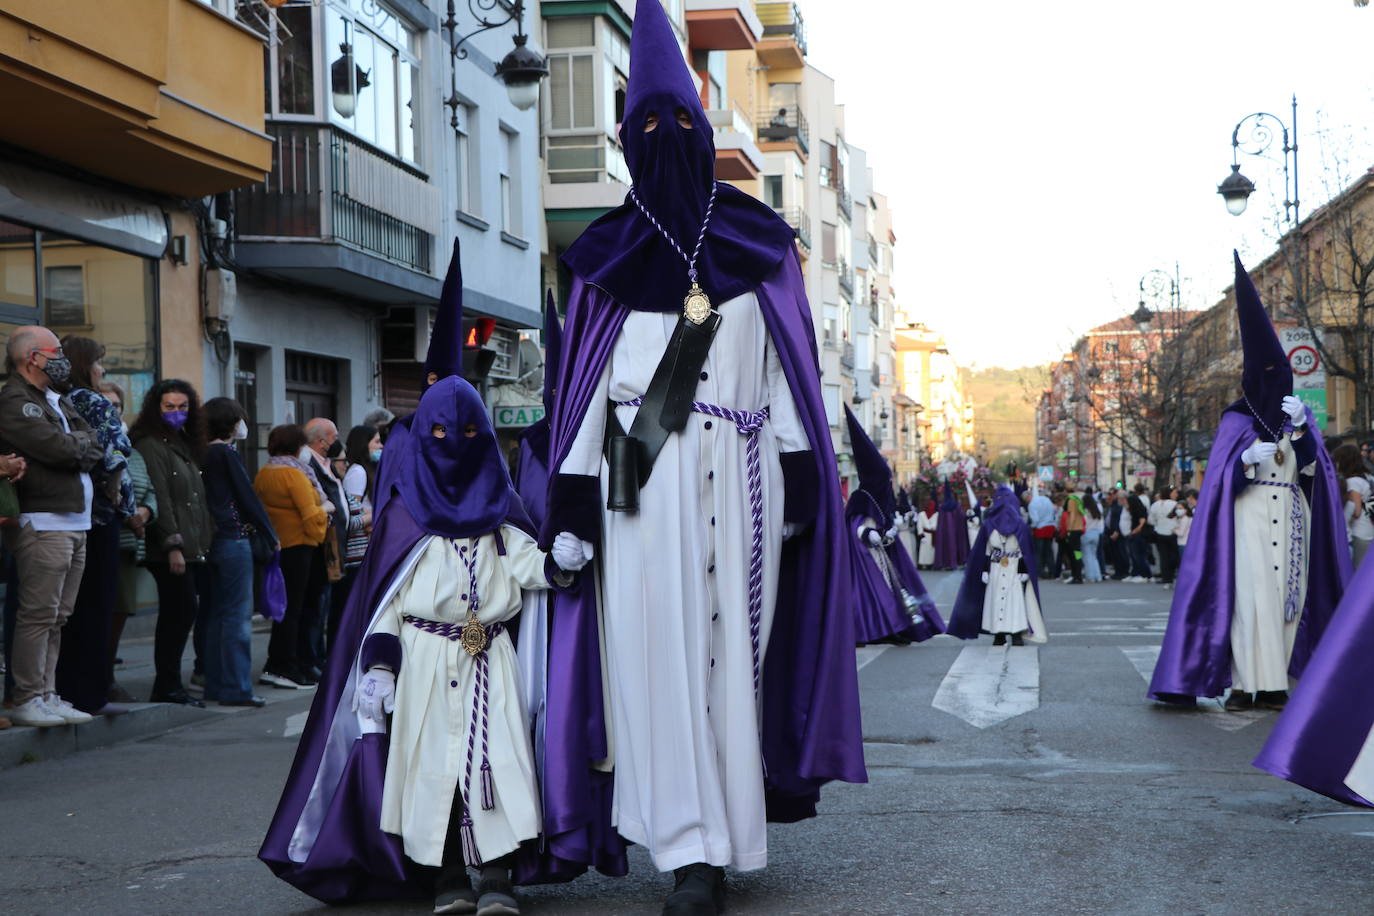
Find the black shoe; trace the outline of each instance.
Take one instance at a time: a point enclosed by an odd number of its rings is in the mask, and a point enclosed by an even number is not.
[[[1013,634],[1011,642],[1012,646],[1024,646],[1024,641],[1022,633]]]
[[[1001,646],[1006,644],[1007,638],[1007,634],[1003,633],[998,633],[994,635],[993,646]]]
[[[893,634],[875,641],[875,644],[885,644],[899,646],[908,646],[912,644],[913,640],[901,634]]]
[[[1254,706],[1257,708],[1280,711],[1284,709],[1288,700],[1288,691],[1261,691],[1255,697]]]
[[[235,700],[223,700],[219,701],[219,706],[234,707],[244,707],[261,708],[265,706],[267,702],[264,698],[255,695],[245,699]]]
[[[159,703],[169,703],[183,705],[198,708],[204,708],[206,704],[202,700],[192,696],[184,690],[167,693],[160,693],[154,692],[150,697],[150,702]]]
[[[287,676],[292,680],[304,686],[313,686],[317,685],[320,678],[311,672],[319,669],[298,669]]]
[[[133,696],[125,689],[116,682],[112,682],[107,691],[107,700],[112,703],[127,704],[137,702]]]
[[[724,873],[722,868],[698,863],[674,870],[675,889],[666,900],[661,916],[715,916],[723,911],[725,894]]]
[[[477,912],[477,895],[473,890],[468,872],[465,866],[455,866],[444,865],[436,885],[436,892],[434,914],[471,914]]]
[[[1254,700],[1250,694],[1233,690],[1224,703],[1224,709],[1227,711],[1240,711],[1249,709],[1254,706]]]
[[[477,916],[519,916],[520,911],[507,870],[498,866],[488,866],[483,869],[477,888],[478,896],[476,910]]]

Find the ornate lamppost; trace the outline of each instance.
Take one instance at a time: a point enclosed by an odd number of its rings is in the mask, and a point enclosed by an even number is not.
[[[1292,96],[1291,136],[1287,125],[1277,116],[1264,112],[1258,112],[1245,116],[1233,129],[1232,140],[1233,156],[1232,171],[1218,187],[1217,191],[1225,201],[1228,212],[1237,217],[1244,212],[1250,195],[1255,189],[1254,183],[1240,172],[1238,157],[1240,153],[1262,157],[1274,144],[1277,135],[1282,141],[1285,219],[1295,228],[1299,223],[1298,160],[1296,97]],[[1291,188],[1290,183],[1290,158],[1291,162]],[[1243,140],[1242,131],[1247,132]]]
[[[477,24],[469,33],[459,35],[454,0],[448,0],[446,17],[441,26],[448,34],[447,41],[451,57],[451,93],[444,103],[451,109],[451,126],[456,130],[459,124],[458,109],[463,103],[458,96],[456,83],[457,61],[468,58],[468,50],[464,45],[476,35],[515,22],[516,33],[513,37],[514,47],[495,67],[494,75],[504,83],[512,104],[520,110],[528,110],[537,102],[539,83],[549,72],[546,58],[527,47],[528,36],[523,31],[524,0],[467,0],[468,9]]]

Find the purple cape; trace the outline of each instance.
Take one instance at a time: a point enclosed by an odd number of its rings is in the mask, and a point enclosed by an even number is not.
[[[1241,454],[1258,436],[1251,416],[1230,408],[1222,414],[1175,587],[1169,621],[1148,693],[1152,699],[1189,705],[1198,697],[1219,697],[1231,684],[1230,622],[1235,598],[1235,551],[1234,506],[1240,490],[1236,477]],[[1308,587],[1290,666],[1290,675],[1300,677],[1342,596],[1351,568],[1338,482],[1331,460],[1319,435],[1309,431],[1317,462],[1314,476],[1299,475],[1310,509]]]
[[[966,512],[955,502],[952,507],[947,504],[941,506],[938,512],[938,523],[934,533],[935,541],[935,568],[945,570],[958,568],[964,565],[969,555],[968,530]]]
[[[791,821],[814,815],[821,785],[833,779],[866,782],[850,602],[851,575],[844,547],[846,532],[837,488],[835,462],[821,391],[814,331],[795,251],[754,291],[813,450],[804,454],[817,496],[813,526],[783,544],[775,615],[762,677],[762,748],[767,771],[768,813],[771,820]],[[611,875],[627,872],[624,843],[610,824],[611,775],[591,768],[608,755],[595,591],[591,577],[584,574],[578,587],[554,597],[548,669],[547,759],[543,775],[545,841],[548,852],[570,868],[591,866]],[[629,310],[575,274],[564,334],[564,353],[579,354],[561,365],[553,422],[551,471],[563,465]],[[565,529],[597,542],[603,500],[599,478],[557,475],[552,482],[542,542]]]
[[[1343,802],[1374,807],[1374,802],[1355,793],[1344,782],[1374,723],[1374,562],[1364,562],[1350,583],[1328,629],[1254,765],[1277,776]]]
[[[861,489],[852,494],[846,505],[847,528],[855,535],[847,539],[854,579],[855,639],[860,644],[875,642],[894,635],[901,635],[920,643],[944,631],[944,622],[900,540],[895,538],[885,549],[889,568],[897,583],[918,600],[922,621],[914,623],[908,614],[898,590],[890,585],[868,547],[857,535],[857,527],[864,518],[873,518],[878,508],[867,491]]]
[[[1015,534],[1022,553],[1022,560],[1039,601],[1038,570],[1034,559],[1031,533],[1028,524],[1021,518],[1013,491],[1003,485],[999,489],[997,499],[980,528],[966,565],[963,578],[946,632],[961,639],[976,639],[980,635],[986,587],[981,575],[990,569],[990,560],[987,554],[987,542],[993,529],[1005,534]]]

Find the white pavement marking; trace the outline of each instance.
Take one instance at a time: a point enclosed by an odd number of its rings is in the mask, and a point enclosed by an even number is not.
[[[861,670],[888,649],[892,647],[889,643],[880,645],[868,645],[857,647],[856,652],[857,669]]]
[[[308,710],[289,716],[285,721],[284,738],[291,738],[302,734],[310,712]]]
[[[1010,647],[968,646],[962,650],[942,681],[932,704],[935,708],[953,715],[978,728],[985,728],[1038,708],[1040,691],[1038,653],[1037,647]]]
[[[1235,712],[1227,712],[1219,700],[1204,698],[1198,699],[1197,711],[1207,714],[1208,724],[1229,732],[1238,731],[1267,716],[1268,712],[1259,710],[1247,710]],[[1135,668],[1148,686],[1150,682],[1162,648],[1157,646],[1121,647],[1122,652]]]
[[[1142,605],[1151,603],[1148,599],[1140,598],[1099,598],[1095,597],[1086,599],[1080,603],[1084,604],[1101,605],[1105,604],[1122,605]]]

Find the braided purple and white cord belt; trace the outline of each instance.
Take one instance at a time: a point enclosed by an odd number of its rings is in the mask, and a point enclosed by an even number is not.
[[[473,655],[475,667],[475,683],[472,712],[468,729],[468,738],[463,789],[464,811],[460,832],[465,858],[469,865],[479,868],[482,862],[476,846],[471,817],[468,809],[474,753],[476,748],[477,728],[480,723],[481,744],[480,785],[482,810],[491,810],[495,808],[494,786],[488,751],[490,677],[488,667],[488,654],[485,648]],[[436,621],[404,614],[403,620],[421,630],[457,642],[463,641],[464,625]],[[505,629],[502,622],[484,628],[488,644]]]
[[[1304,526],[1302,507],[1302,492],[1300,487],[1294,483],[1265,480],[1256,480],[1252,482],[1259,485],[1290,489],[1292,496],[1290,510],[1289,558],[1284,611],[1284,618],[1287,623],[1295,620],[1301,608],[1298,587],[1302,577]]]
[[[746,458],[752,530],[749,576],[749,619],[752,653],[754,690],[757,695],[760,686],[761,672],[760,646],[761,642],[764,507],[758,436],[770,414],[768,406],[756,411],[733,410],[704,402],[693,401],[693,411],[734,423],[739,434],[746,437]],[[629,401],[617,402],[618,406],[641,406],[641,397]]]

